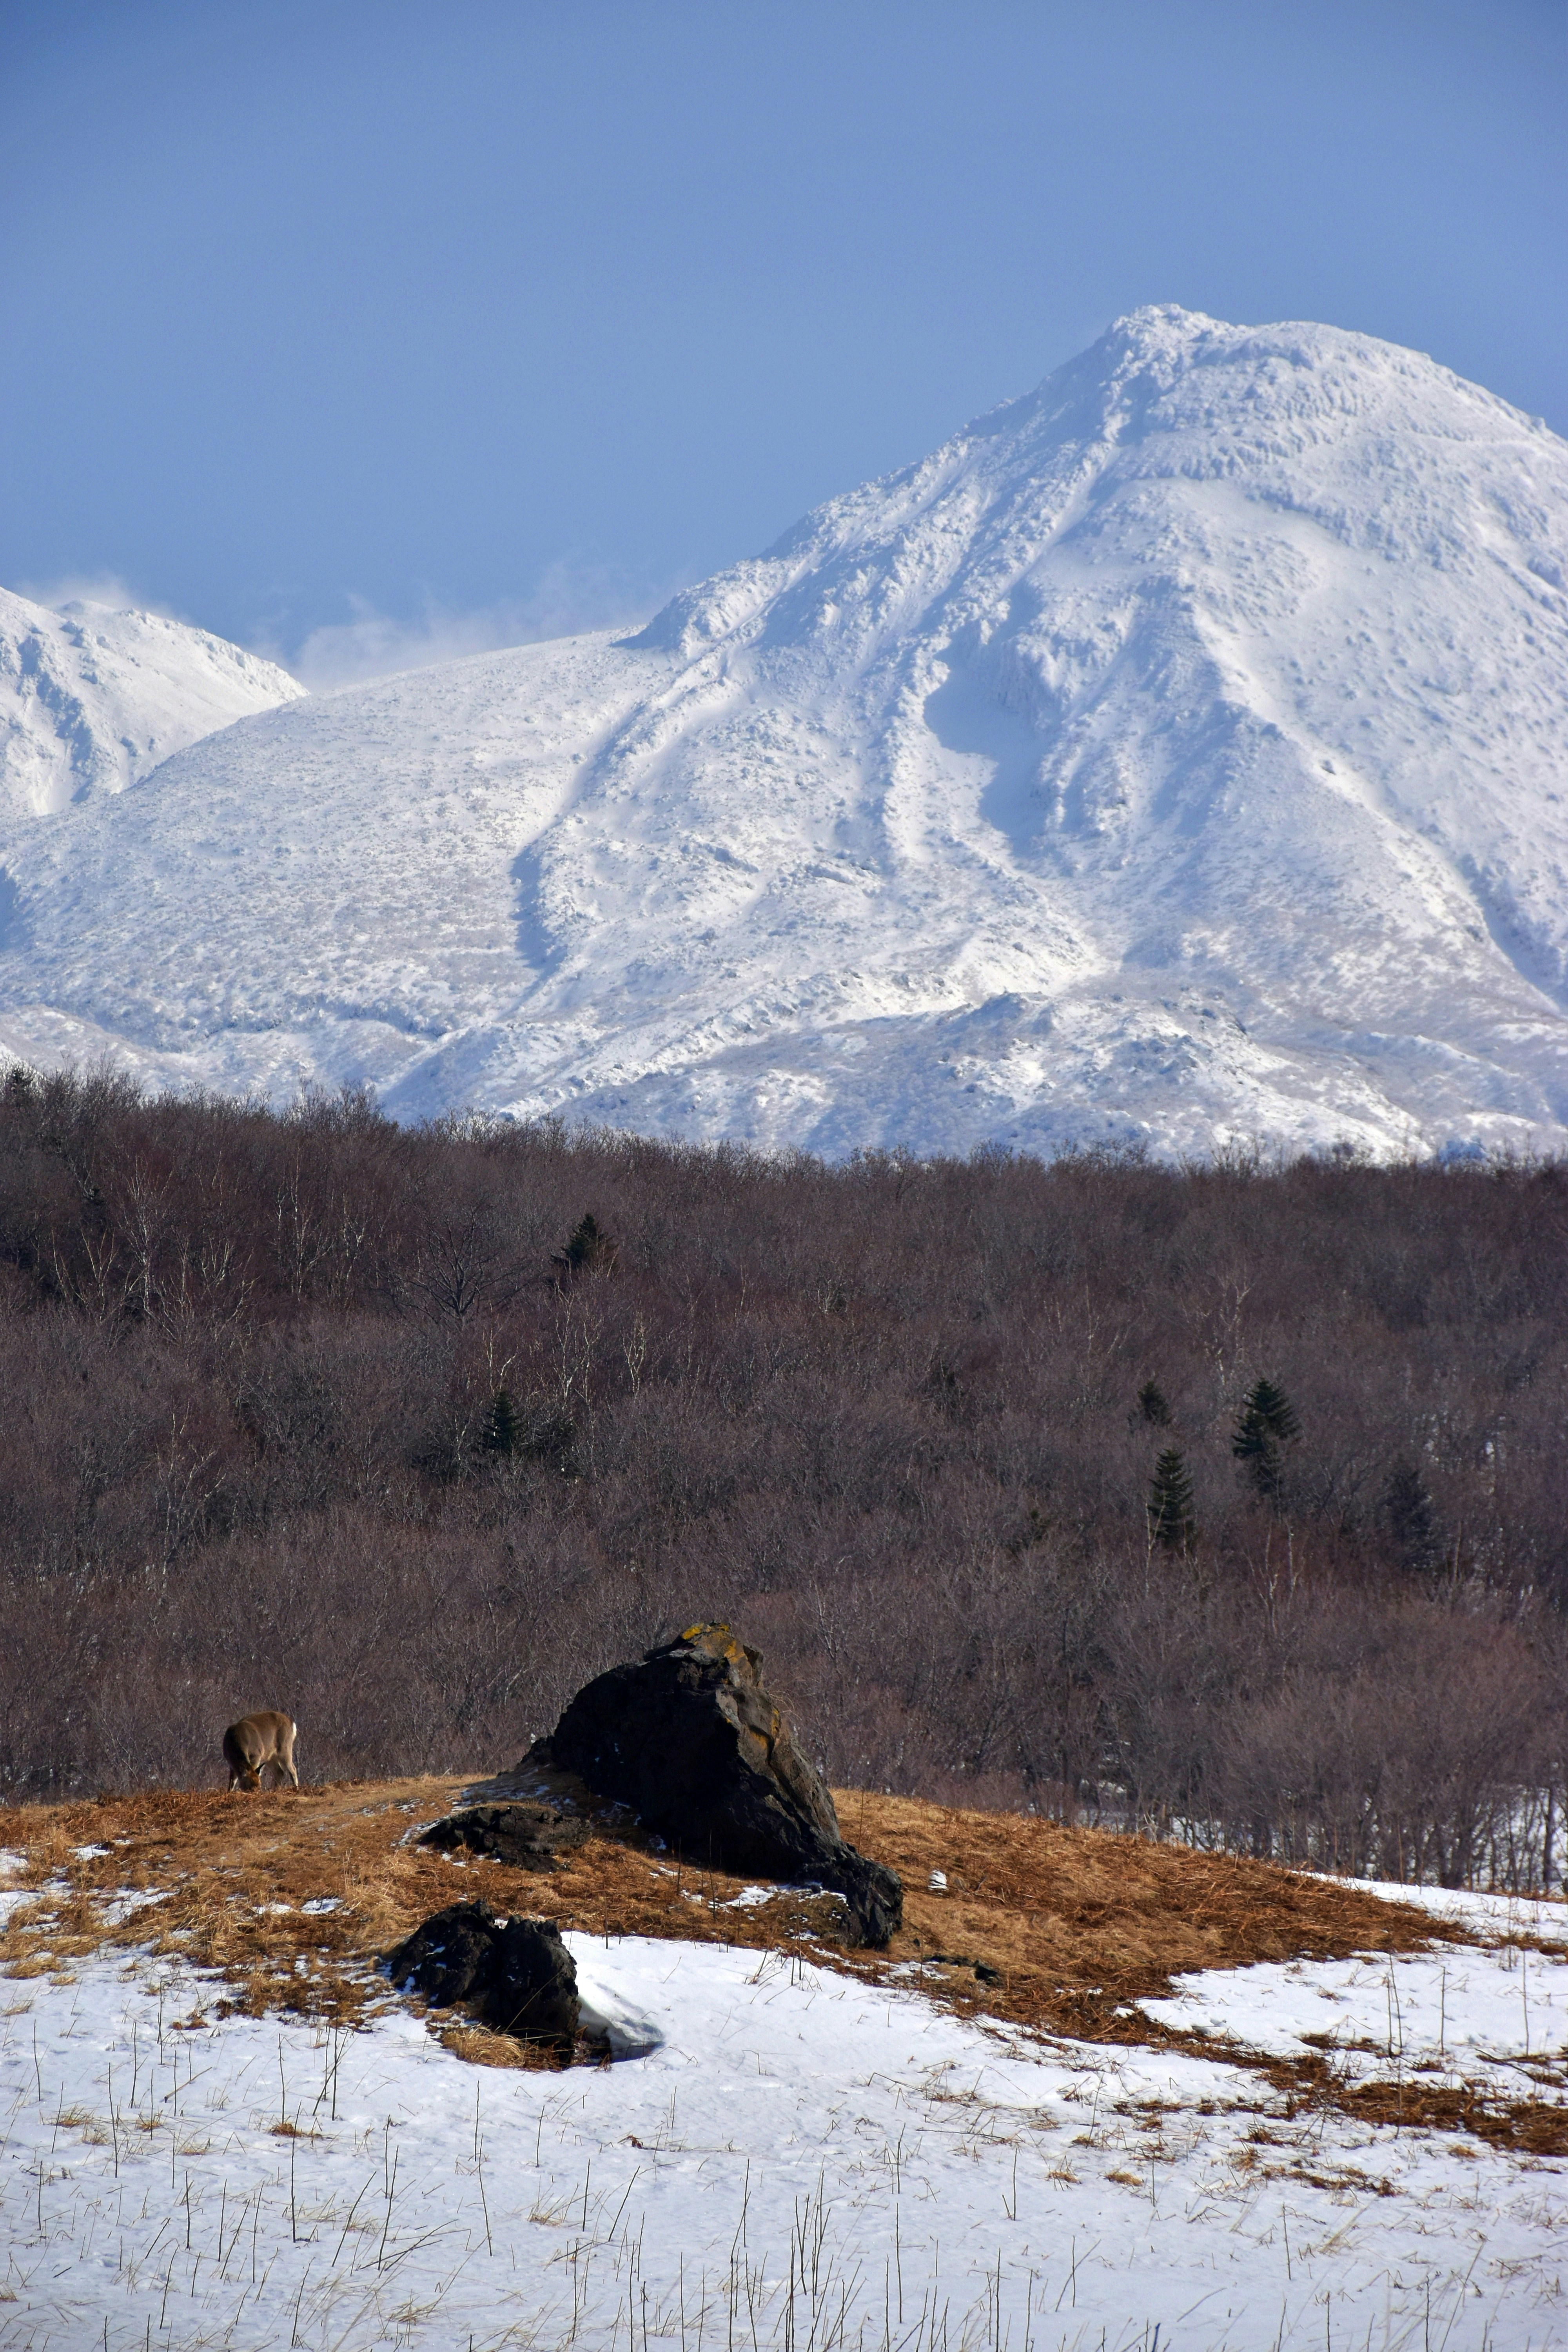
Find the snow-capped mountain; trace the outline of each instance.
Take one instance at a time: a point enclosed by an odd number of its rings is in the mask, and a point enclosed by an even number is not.
[[[304,691],[286,671],[216,636],[157,614],[76,601],[53,610],[0,590],[0,807],[33,814],[53,813],[91,791],[118,792],[141,780],[171,754],[236,719],[301,696]]]
[[[13,946],[0,960],[0,1035],[39,1059],[109,1047],[156,1077],[288,1091],[304,1078],[373,1080],[400,1113],[467,1104],[831,1150],[904,1140],[922,1150],[1142,1136],[1159,1149],[1205,1150],[1238,1135],[1301,1145],[1568,1147],[1568,444],[1419,354],[1318,325],[1243,329],[1160,308],[1121,320],[1086,354],[912,467],[828,503],[767,552],[681,594],[635,639],[585,638],[482,657],[271,710],[189,747],[133,790],[12,833]]]

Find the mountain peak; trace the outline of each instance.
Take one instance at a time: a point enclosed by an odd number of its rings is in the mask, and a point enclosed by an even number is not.
[[[89,792],[119,792],[142,780],[166,757],[234,720],[303,695],[304,689],[283,669],[216,636],[164,616],[78,597],[51,608],[0,590],[0,805],[34,814],[52,814]]]
[[[924,1150],[1112,1139],[1201,1153],[1242,1137],[1377,1150],[1568,1147],[1568,446],[1428,357],[1310,322],[1241,328],[1157,305],[1117,320],[1088,352],[915,463],[825,502],[771,547],[674,598],[638,637],[527,648],[268,712],[178,754],[140,792],[83,810],[70,835],[15,858],[16,948],[0,961],[0,1028],[120,1049],[159,1076],[285,1090],[304,1077],[372,1079],[410,1114],[464,1105],[836,1151],[904,1141]]]
[[[1250,510],[1229,520],[1262,528],[1266,513],[1309,513],[1331,537],[1384,545],[1419,523],[1426,543],[1473,544],[1478,520],[1448,470],[1453,444],[1471,444],[1483,469],[1499,462],[1498,442],[1540,438],[1530,419],[1426,357],[1367,336],[1304,322],[1239,328],[1173,306],[1147,306],[1114,321],[1096,343],[1027,394],[973,421],[925,459],[825,503],[767,550],[675,596],[632,643],[694,656],[707,647],[796,629],[803,644],[827,621],[841,634],[849,605],[883,612],[895,634],[910,621],[905,593],[890,593],[889,564],[906,586],[921,575],[944,607],[961,573],[969,572],[991,612],[965,599],[966,616],[988,635],[1005,603],[1069,532],[1086,552],[1095,520],[1142,484],[1177,486],[1213,483],[1212,522],[1219,524],[1225,483]],[[1481,508],[1521,524],[1518,499],[1480,489]],[[1537,569],[1558,559],[1532,542],[1522,558]],[[815,575],[828,593],[815,601],[800,590]],[[1552,464],[1560,466],[1563,446],[1548,434]]]

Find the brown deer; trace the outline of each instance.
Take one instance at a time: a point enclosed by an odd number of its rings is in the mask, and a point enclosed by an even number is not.
[[[293,1755],[298,1726],[288,1715],[276,1711],[261,1711],[232,1724],[223,1734],[222,1753],[230,1773],[229,1791],[239,1786],[253,1792],[261,1787],[261,1771],[270,1763],[277,1776],[273,1786],[280,1786],[285,1773],[297,1790],[300,1784]]]

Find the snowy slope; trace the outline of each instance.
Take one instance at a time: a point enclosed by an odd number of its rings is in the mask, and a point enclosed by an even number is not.
[[[1171,2048],[1050,2041],[952,2015],[918,1990],[861,1984],[791,1953],[570,1935],[582,1985],[598,2012],[651,2020],[658,2046],[611,2067],[510,2073],[467,2065],[395,2002],[357,2032],[279,2017],[216,2016],[218,1986],[151,1958],[85,1957],[10,1985],[0,2011],[0,2345],[193,2347],[559,2347],[818,2352],[1304,2352],[1373,2342],[1393,2352],[1531,2352],[1564,2339],[1563,2165],[1448,2133],[1359,2122],[1331,2103],[1299,2105],[1246,2063]],[[1459,1947],[1444,1953],[1204,1974],[1163,2004],[1247,2046],[1300,2051],[1300,2034],[1329,2026],[1349,2063],[1374,2042],[1382,2072],[1434,2085],[1497,2075],[1507,2097],[1560,2103],[1568,1969],[1559,1954]]]
[[[286,671],[219,638],[159,615],[78,601],[55,611],[0,590],[0,805],[16,814],[54,813],[92,790],[116,793],[141,780],[171,754],[240,718],[300,697],[304,691]]]
[[[926,1150],[1141,1136],[1161,1150],[1208,1150],[1239,1135],[1301,1145],[1568,1147],[1568,445],[1421,355],[1321,326],[1237,329],[1174,310],[1120,320],[1090,352],[910,468],[830,502],[763,555],[682,594],[633,642],[593,638],[484,657],[273,711],[192,747],[119,801],[72,809],[8,854],[16,902],[0,974],[0,1035],[40,1059],[112,1048],[153,1077],[288,1090],[302,1078],[374,1080],[402,1113],[466,1104],[829,1150],[903,1140]]]

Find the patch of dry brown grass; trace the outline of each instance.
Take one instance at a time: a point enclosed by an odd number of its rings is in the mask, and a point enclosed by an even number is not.
[[[522,2041],[469,2021],[440,2026],[437,2037],[445,2047],[468,2063],[510,2070],[560,2072],[566,2063],[555,2044]]]
[[[220,2008],[287,2009],[349,2023],[382,1988],[368,1966],[443,1904],[482,1895],[502,1911],[542,1911],[567,1928],[763,1947],[805,1940],[833,1963],[874,1975],[903,1960],[929,1959],[929,1987],[958,2007],[1090,2039],[1147,2039],[1148,2020],[1125,2013],[1141,1996],[1167,1990],[1172,1973],[1261,1959],[1426,1948],[1432,1925],[1421,1912],[1272,1868],[1037,1821],[841,1791],[846,1830],[906,1879],[906,1926],[886,1954],[846,1953],[835,1944],[836,1899],[783,1888],[763,1906],[733,1908],[745,1881],[669,1854],[564,1776],[556,1777],[595,1821],[595,1835],[543,1874],[472,1855],[455,1859],[414,1843],[419,1827],[449,1809],[466,1784],[451,1777],[336,1784],[251,1796],[163,1790],[65,1808],[19,1808],[7,1815],[6,1837],[24,1853],[31,1900],[16,1906],[0,1940],[0,1968],[33,1976],[107,1944],[176,1956],[226,1980]],[[946,1873],[946,1894],[927,1891],[932,1871]],[[123,1896],[141,1898],[115,1919]]]
[[[1434,1923],[1416,1908],[1385,1901],[1347,1881],[1326,1882],[1265,1864],[1018,1816],[963,1811],[905,1799],[841,1791],[837,1800],[847,1835],[900,1871],[906,1888],[902,1956],[953,1955],[959,1982],[979,1961],[1001,1979],[964,1993],[967,2005],[1051,2031],[1106,2041],[1148,2040],[1149,2020],[1123,2013],[1141,1999],[1168,1991],[1173,1974],[1294,1958],[1335,1958],[1363,1951],[1429,1949]],[[946,1892],[929,1891],[933,1871],[945,1874]]]
[[[24,1980],[108,1946],[175,1957],[214,1976],[214,2012],[289,2011],[350,2026],[389,1992],[373,1964],[423,1919],[452,1901],[484,1895],[499,1910],[540,1913],[584,1932],[807,1948],[816,1959],[866,1977],[921,1961],[923,1989],[958,2011],[1075,2038],[1121,2042],[1167,2041],[1218,2056],[1247,2053],[1155,2026],[1137,2002],[1169,1990],[1173,1974],[1265,1961],[1428,1949],[1436,1938],[1430,1916],[1344,1882],[1326,1882],[1258,1864],[1013,1815],[983,1813],[852,1790],[837,1794],[846,1834],[904,1875],[906,1924],[887,1952],[847,1951],[836,1940],[837,1900],[781,1888],[765,1906],[732,1908],[745,1881],[672,1855],[563,1774],[554,1790],[589,1812],[595,1832],[545,1874],[468,1854],[455,1860],[413,1841],[462,1794],[515,1794],[510,1776],[479,1788],[451,1776],[317,1786],[251,1796],[165,1790],[60,1808],[21,1807],[6,1813],[5,1843],[22,1853],[28,1895],[0,1934],[0,1971]],[[1501,2109],[1471,2092],[1341,2081],[1327,2057],[1248,2062],[1296,2104],[1330,2103],[1373,2121],[1426,2124],[1536,2154],[1568,2152],[1568,2111],[1530,2099]],[[516,2066],[556,2063],[468,2021],[447,2021],[441,2038],[471,2063]]]
[[[1429,2129],[1469,2136],[1512,2153],[1534,2157],[1568,2156],[1568,2106],[1538,2098],[1502,2099],[1472,2082],[1432,2085],[1402,2070],[1394,2074],[1350,2084],[1327,2062],[1312,2054],[1300,2059],[1251,2057],[1250,2061],[1289,2101],[1288,2112],[1330,2106],[1369,2126]]]

